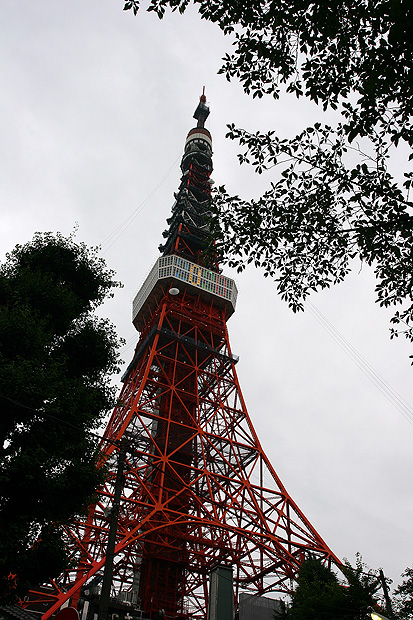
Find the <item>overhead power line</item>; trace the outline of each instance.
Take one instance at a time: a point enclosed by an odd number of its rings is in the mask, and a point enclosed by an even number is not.
[[[113,230],[101,243],[102,253],[106,253],[115,242],[121,237],[138,215],[147,205],[151,199],[175,169],[177,163],[181,156],[178,157],[164,176],[154,188],[140,204],[134,209],[130,215]]]
[[[327,332],[368,378],[409,423],[413,425],[413,408],[378,372],[356,349],[339,331],[316,306],[307,300],[306,306],[312,315]]]

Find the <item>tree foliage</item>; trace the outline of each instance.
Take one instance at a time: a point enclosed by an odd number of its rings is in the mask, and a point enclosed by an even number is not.
[[[386,169],[384,157],[365,155],[365,161],[347,169],[341,158],[349,150],[343,128],[334,129],[317,124],[302,132],[292,140],[281,140],[273,134],[248,134],[231,126],[229,136],[238,138],[247,151],[239,158],[261,172],[282,163],[287,164],[280,176],[258,200],[245,201],[235,196],[229,196],[223,187],[219,188],[215,198],[216,215],[213,221],[220,251],[229,257],[229,264],[241,270],[250,262],[264,269],[264,275],[275,278],[280,295],[295,311],[303,309],[303,302],[310,292],[328,287],[343,280],[352,267],[355,260],[373,266],[377,280],[376,290],[379,303],[384,306],[397,305],[399,308],[392,321],[411,337],[413,257],[412,218],[402,192]]]
[[[96,251],[65,237],[49,234],[37,234],[30,243],[16,246],[0,267],[0,499],[0,596],[7,601],[25,593],[28,587],[58,574],[66,561],[61,526],[85,508],[102,476],[97,467],[97,444],[92,432],[98,428],[103,413],[111,407],[113,395],[108,376],[117,370],[119,344],[112,325],[106,320],[97,318],[93,312],[110,295],[117,284]]]
[[[304,561],[300,569],[297,581],[297,586],[293,594],[290,607],[274,617],[278,620],[319,620],[324,618],[328,620],[358,620],[363,617],[367,617],[367,611],[369,607],[376,607],[374,596],[379,586],[379,581],[372,571],[366,569],[359,555],[354,569],[347,561],[342,569],[346,579],[347,583],[340,583],[337,575],[315,558],[309,558]]]
[[[397,614],[397,618],[400,620],[411,620],[413,617],[413,568],[407,568],[402,575],[404,578],[402,583],[398,586],[394,592]]]
[[[355,264],[366,263],[373,266],[377,279],[377,301],[384,306],[396,305],[391,336],[401,333],[413,341],[413,280],[412,203],[409,199],[413,176],[407,161],[413,159],[413,4],[407,0],[319,0],[253,0],[247,3],[237,0],[193,0],[203,18],[215,23],[232,38],[233,51],[225,55],[220,71],[229,79],[238,78],[247,94],[260,98],[268,94],[277,99],[282,91],[312,100],[323,108],[337,110],[337,125],[331,127],[317,123],[300,131],[292,138],[282,139],[272,131],[256,133],[229,125],[228,137],[238,141],[242,149],[240,163],[250,164],[257,173],[268,173],[269,187],[260,199],[252,200],[230,195],[222,187],[217,190],[215,204],[215,234],[222,256],[241,271],[248,261],[264,269],[264,274],[275,279],[280,293],[294,311],[303,309],[303,302],[310,293],[341,281]],[[151,0],[148,9],[163,18],[167,8],[184,12],[190,0]],[[398,173],[395,179],[388,170],[397,146]],[[138,0],[127,0],[124,8],[138,12]]]

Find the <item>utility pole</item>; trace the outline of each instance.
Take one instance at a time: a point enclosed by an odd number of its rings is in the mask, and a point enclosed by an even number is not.
[[[391,620],[395,620],[394,614],[393,612],[390,598],[387,585],[384,574],[382,569],[379,569],[379,575],[384,594],[385,599],[386,603],[386,610]]]
[[[99,607],[99,620],[107,620],[110,594],[112,581],[114,554],[116,539],[121,494],[123,483],[123,476],[126,456],[127,440],[125,436],[120,440],[120,446],[115,484],[114,489],[113,503],[110,515],[110,522],[103,579]]]

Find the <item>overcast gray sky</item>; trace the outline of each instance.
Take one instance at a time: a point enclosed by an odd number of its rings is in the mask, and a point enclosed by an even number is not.
[[[245,197],[255,196],[271,178],[259,178],[236,162],[237,146],[225,139],[226,123],[233,122],[249,130],[276,129],[280,135],[290,136],[315,120],[323,120],[323,114],[310,103],[283,96],[280,101],[249,99],[237,83],[228,83],[216,73],[229,43],[213,25],[200,21],[192,9],[184,17],[173,14],[160,21],[153,14],[122,12],[123,0],[19,0],[1,0],[0,9],[2,32],[0,43],[0,151],[1,257],[17,243],[25,243],[36,230],[69,232],[79,223],[78,239],[92,245],[102,244],[102,253],[125,287],[103,308],[127,342],[122,359],[129,362],[138,336],[130,322],[131,301],[158,255],[158,249],[179,181],[179,164],[187,131],[193,126],[192,116],[204,84],[212,112],[207,122],[214,142],[214,181]],[[403,415],[354,362],[309,311],[295,316],[276,295],[275,285],[252,268],[235,278],[240,291],[237,312],[228,322],[233,353],[241,355],[237,370],[250,415],[266,452],[292,497],[336,554],[353,562],[357,550],[371,567],[381,567],[397,583],[404,568],[413,565],[412,523],[413,415]],[[412,371],[408,357],[413,352],[406,341],[389,341],[389,313],[374,304],[374,279],[367,267],[359,266],[343,285],[313,296],[312,303],[400,397],[412,404]]]

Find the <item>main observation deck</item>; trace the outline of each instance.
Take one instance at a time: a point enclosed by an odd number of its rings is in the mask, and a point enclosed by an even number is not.
[[[156,262],[136,296],[133,302],[132,321],[138,331],[142,331],[145,322],[161,299],[166,291],[177,288],[181,294],[185,290],[194,295],[198,294],[201,298],[212,302],[217,307],[223,308],[227,319],[234,313],[235,309],[238,291],[234,280],[185,259],[177,255],[168,255],[159,258]]]

